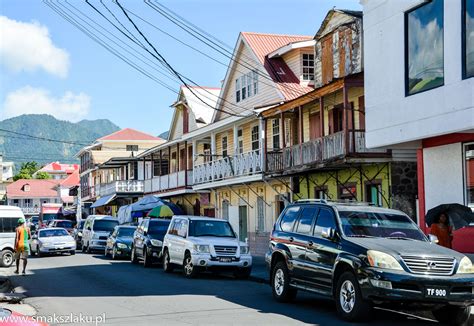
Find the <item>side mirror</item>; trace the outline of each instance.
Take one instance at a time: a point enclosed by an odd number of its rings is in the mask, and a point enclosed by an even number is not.
[[[87,228],[88,231],[91,231],[91,227],[89,225]]]
[[[429,234],[428,237],[429,237],[429,241],[432,243],[438,244],[439,242],[439,241],[438,237],[432,234]]]
[[[321,233],[322,237],[324,238],[332,241],[335,240],[336,236],[336,232],[335,229],[328,227],[329,228],[324,228]]]

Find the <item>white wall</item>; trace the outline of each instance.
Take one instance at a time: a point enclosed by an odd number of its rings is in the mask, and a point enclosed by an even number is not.
[[[405,97],[404,40],[404,12],[420,4],[424,0],[361,0],[364,7],[364,47],[366,126],[366,141],[368,147],[385,146],[449,133],[474,130],[474,78],[462,80],[461,67],[461,0],[444,0],[444,63],[445,85],[441,87],[421,93]]]
[[[448,203],[464,203],[464,188],[462,151],[462,147],[461,143],[456,143],[447,145],[423,149],[424,172],[425,188],[425,201],[426,211],[438,205]]]

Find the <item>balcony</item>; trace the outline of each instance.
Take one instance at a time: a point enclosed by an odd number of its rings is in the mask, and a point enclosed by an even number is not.
[[[245,176],[261,173],[262,171],[262,156],[261,151],[258,150],[226,157],[215,160],[194,166],[194,185],[223,180],[236,177]]]
[[[115,181],[105,184],[100,184],[95,186],[95,195],[100,196],[105,196],[115,194],[135,194],[144,192],[144,182],[140,180],[123,180],[121,181]]]
[[[351,131],[347,133],[347,146],[346,143],[346,135],[344,131],[339,132],[320,138],[315,139],[301,144],[299,144],[276,151],[268,152],[266,157],[267,161],[267,172],[280,172],[300,166],[321,163],[332,160],[355,154],[365,154],[388,155],[388,151],[384,149],[368,149],[365,145],[365,131]]]
[[[193,171],[189,170],[184,170],[161,176],[157,176],[150,179],[144,180],[144,193],[152,193],[163,192],[189,186],[192,186],[192,181]]]

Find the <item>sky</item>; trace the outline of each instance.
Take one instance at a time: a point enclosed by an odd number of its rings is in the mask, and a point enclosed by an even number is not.
[[[176,100],[179,83],[165,78],[156,71],[156,59],[134,45],[82,0],[60,0],[66,10],[73,12],[103,33],[112,32],[114,36],[107,34],[109,38],[124,46],[116,37],[125,42],[136,50],[148,57],[149,66],[144,66],[156,77],[166,82],[175,92],[171,91],[140,73],[95,42],[39,0],[0,0],[0,120],[25,113],[49,113],[62,120],[78,121],[82,119],[108,119],[122,128],[129,127],[156,135],[168,130],[173,111],[170,106]],[[361,10],[359,0],[174,0],[160,0],[161,3],[233,48],[240,31],[300,35],[314,35],[328,11],[333,8]],[[218,60],[221,64],[211,60],[174,40],[133,15],[130,16],[154,46],[177,71],[201,85],[219,87],[224,78],[229,60],[191,37],[140,0],[118,0],[125,8],[187,44],[195,47]],[[130,31],[135,31],[118,7],[110,0],[103,0],[107,7]],[[99,0],[89,0],[94,6],[113,20]],[[139,35],[135,34],[136,38],[143,42]]]

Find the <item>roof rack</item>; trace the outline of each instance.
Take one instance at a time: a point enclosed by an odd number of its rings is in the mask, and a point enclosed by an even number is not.
[[[337,200],[317,199],[301,199],[294,202],[297,203],[320,203],[327,204],[331,203],[336,204],[351,206],[375,206],[373,203],[369,202],[363,202],[351,200]]]
[[[326,204],[329,202],[325,199],[301,199],[299,200],[298,200],[294,203],[322,203]]]

